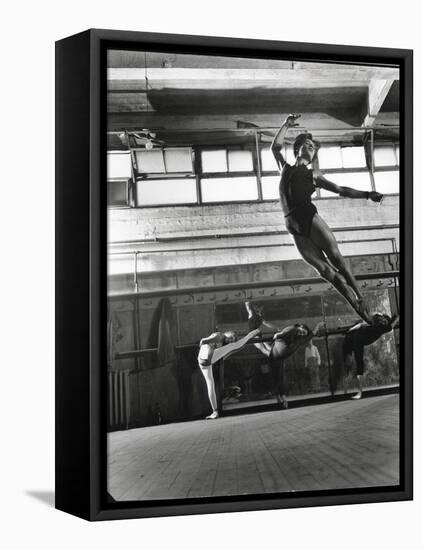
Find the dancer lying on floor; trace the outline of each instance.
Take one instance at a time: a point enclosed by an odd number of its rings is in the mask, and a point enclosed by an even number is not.
[[[215,383],[213,372],[213,367],[216,363],[242,348],[247,342],[259,334],[260,330],[253,330],[244,337],[237,341],[237,336],[235,332],[229,331],[224,333],[220,332],[216,332],[205,338],[200,341],[200,350],[198,356],[198,363],[202,373],[206,382],[209,401],[212,408],[212,413],[205,418],[210,419],[215,419],[219,417],[218,410]]]
[[[370,322],[371,318],[352,272],[341,254],[333,233],[329,227],[319,215],[310,197],[318,187],[350,199],[369,199],[375,202],[380,202],[384,196],[374,191],[362,191],[338,185],[328,180],[319,169],[317,153],[319,146],[310,133],[304,133],[297,136],[293,145],[295,164],[292,166],[288,164],[282,154],[286,134],[289,128],[300,126],[296,122],[300,115],[291,114],[285,120],[272,142],[271,149],[281,172],[279,193],[287,230],[292,236],[298,251],[304,260],[316,270],[320,276],[333,285],[336,289],[348,302],[363,320]]]
[[[358,392],[351,399],[360,399],[362,396],[362,379],[364,372],[364,347],[373,343],[377,340],[384,334],[394,329],[399,324],[399,316],[394,316],[391,318],[387,315],[375,313],[372,317],[371,324],[364,322],[360,322],[350,328],[346,334],[343,344],[343,350],[344,362],[347,372],[351,371],[354,357],[356,365],[356,375],[358,388]]]

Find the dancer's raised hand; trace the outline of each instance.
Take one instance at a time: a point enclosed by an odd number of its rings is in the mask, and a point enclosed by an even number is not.
[[[320,333],[324,333],[324,332],[326,329],[326,324],[324,321],[320,321],[322,322],[317,323],[313,331],[314,335],[319,335]]]
[[[300,124],[296,123],[296,120],[302,116],[299,114],[289,114],[285,120],[284,125],[288,127],[298,127],[299,125]]]

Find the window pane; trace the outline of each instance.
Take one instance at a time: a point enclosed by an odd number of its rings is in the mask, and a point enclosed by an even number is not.
[[[136,162],[138,172],[147,174],[150,173],[164,173],[165,169],[163,157],[163,152],[160,148],[156,150],[141,150],[135,152]]]
[[[229,151],[228,154],[229,167],[229,171],[233,172],[234,171],[253,171],[253,166],[252,155],[251,151]]]
[[[399,172],[397,169],[396,171],[382,172],[374,172],[375,186],[377,191],[381,193],[399,193]]]
[[[245,200],[254,200],[258,199],[257,181],[255,177],[235,177],[231,178],[219,178],[201,179],[202,199],[203,202],[219,202]]]
[[[342,153],[343,165],[344,168],[352,168],[365,167],[366,165],[365,154],[364,149],[361,145],[356,147],[342,147],[341,149]]]
[[[279,171],[279,168],[273,155],[269,147],[261,150],[262,171]],[[287,146],[283,147],[281,152],[286,161],[291,165],[295,164],[295,158],[293,153],[292,144]]]
[[[120,178],[131,178],[131,158],[129,152],[122,153],[113,153],[107,153],[107,179]]]
[[[173,148],[169,149],[164,149],[164,159],[166,168],[166,172],[171,173],[183,172],[188,173],[192,173],[192,156],[190,148]]]
[[[195,179],[186,179],[180,179],[142,180],[136,182],[136,186],[137,206],[171,204],[196,203],[196,183]]]
[[[272,152],[271,152],[270,148],[266,148],[261,150],[261,170],[264,171],[278,171],[278,166]]]
[[[371,191],[371,183],[370,176],[368,172],[363,172],[359,173],[331,173],[326,175],[327,179],[339,185],[353,188],[359,190],[367,191]],[[321,197],[335,197],[338,195],[320,188]]]
[[[268,176],[261,178],[263,199],[266,200],[275,199],[279,199],[279,188],[280,176]]]
[[[127,196],[127,185],[128,185],[127,181],[108,181],[107,186],[107,202],[109,206],[116,205],[114,206],[121,205],[127,205],[128,201]]]
[[[343,166],[341,152],[340,147],[336,146],[322,146],[318,152],[318,156],[320,168],[324,169],[335,168],[342,168]]]
[[[213,151],[202,151],[201,153],[202,171],[206,173],[215,172],[227,172],[227,165],[226,150],[215,150]]]
[[[383,146],[376,146],[374,149],[374,162],[376,167],[385,166],[396,166],[396,160],[395,153],[393,145],[385,145]]]

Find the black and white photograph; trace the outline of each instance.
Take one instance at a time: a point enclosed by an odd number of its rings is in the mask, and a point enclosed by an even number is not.
[[[107,50],[107,266],[107,490],[111,502],[121,503],[299,494],[321,494],[332,491],[394,489],[401,484],[400,441],[400,395],[405,366],[400,355],[401,260],[400,193],[401,136],[400,103],[401,83],[398,65],[297,60],[294,55],[277,58],[214,55],[128,48]]]
[[[423,401],[419,397],[423,374],[419,364],[420,308],[423,298],[421,254],[423,187],[420,183],[423,107],[423,44],[418,2],[383,3],[360,0],[341,5],[331,0],[291,2],[165,0],[150,2],[100,0],[61,2],[22,0],[3,9],[2,164],[2,362],[1,547],[12,550],[132,549],[215,550],[217,546],[253,550],[268,546],[318,550],[413,549],[420,538],[423,507]]]

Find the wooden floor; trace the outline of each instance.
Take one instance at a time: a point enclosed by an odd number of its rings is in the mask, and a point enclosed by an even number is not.
[[[255,414],[224,417],[214,421],[197,421],[171,424],[111,433],[108,437],[109,466],[108,477],[109,492],[117,501],[264,493],[395,485],[399,483],[399,395],[389,395],[299,408],[285,411],[262,412]]]

